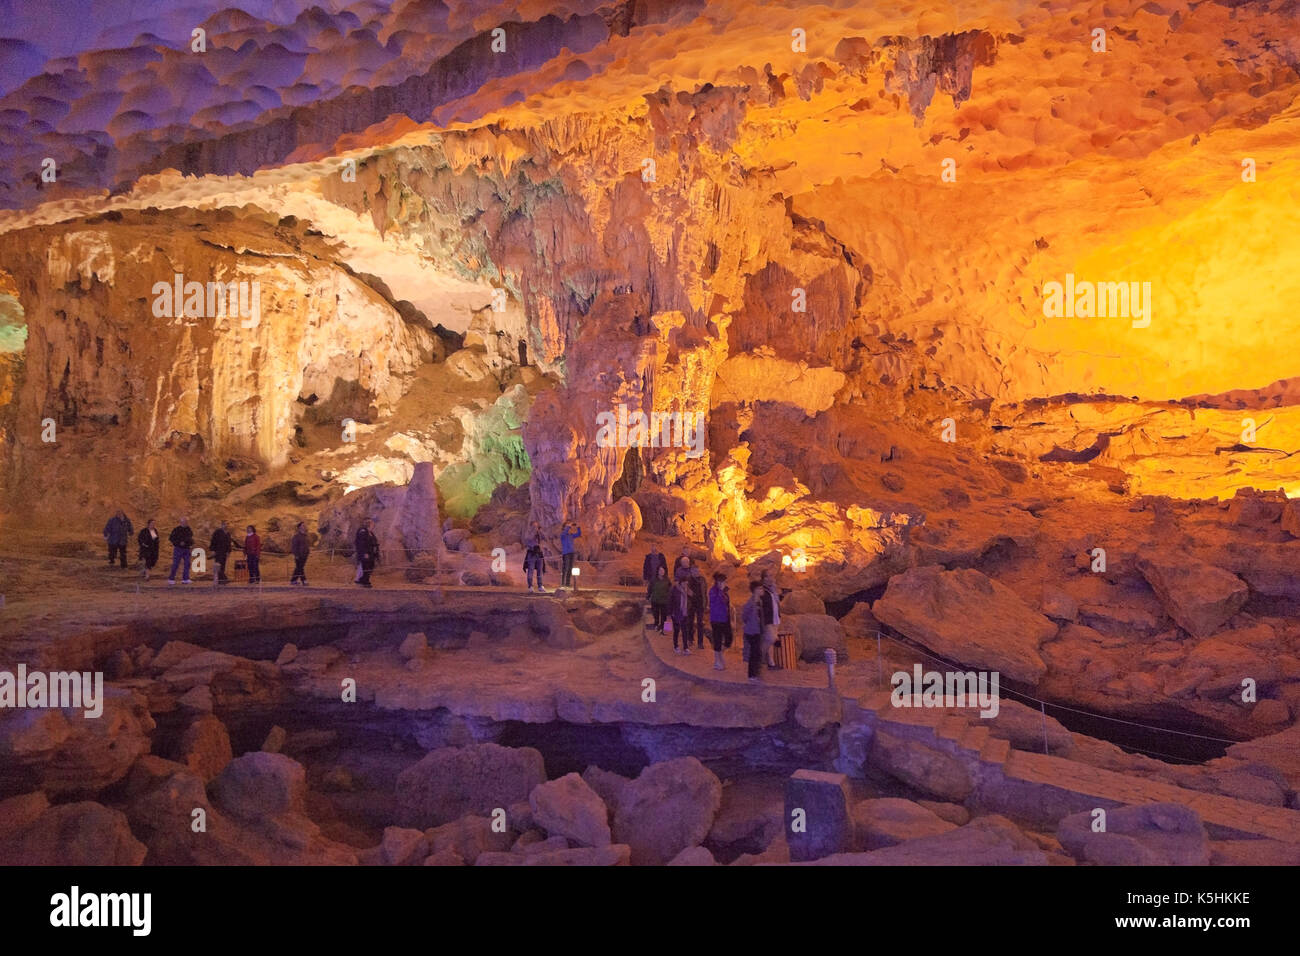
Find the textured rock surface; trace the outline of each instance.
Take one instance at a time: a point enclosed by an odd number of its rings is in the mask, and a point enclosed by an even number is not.
[[[1148,804],[1106,810],[1105,832],[1093,832],[1093,813],[1074,814],[1061,820],[1057,833],[1061,845],[1081,862],[1112,865],[1206,865],[1210,858],[1210,846],[1205,829],[1198,814],[1190,808],[1176,804]]]
[[[531,748],[509,748],[490,743],[464,747],[435,750],[401,773],[397,780],[397,798],[408,820],[417,825],[433,826],[452,821],[468,813],[487,814],[497,807],[506,807],[515,802],[527,799],[534,788],[546,780],[541,753]]]
[[[917,568],[892,578],[884,595],[872,607],[872,614],[879,620],[939,654],[974,668],[999,672],[1009,679],[1035,684],[1047,671],[1038,651],[1040,644],[1056,634],[1056,625],[1027,606],[1013,591],[973,569],[946,571],[938,567]]]
[[[615,841],[631,846],[631,863],[638,865],[667,863],[685,849],[701,844],[708,834],[721,802],[722,787],[718,778],[694,757],[684,757],[652,765],[625,786],[614,817],[613,834]]]
[[[594,847],[607,846],[611,841],[607,807],[599,795],[575,772],[539,785],[529,794],[529,803],[535,823],[551,834],[563,836],[582,846]]]

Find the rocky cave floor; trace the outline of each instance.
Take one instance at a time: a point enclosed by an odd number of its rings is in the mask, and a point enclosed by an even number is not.
[[[318,557],[307,591],[275,583],[214,588],[209,576],[186,588],[104,566],[91,543],[65,540],[46,558],[4,556],[5,604],[0,630],[4,659],[48,670],[104,670],[105,715],[92,721],[72,711],[8,711],[0,720],[0,845],[7,863],[736,864],[808,860],[860,863],[1300,863],[1295,635],[1278,582],[1294,580],[1263,542],[1227,569],[1182,561],[1175,567],[1114,554],[1104,575],[1085,561],[1026,601],[1026,575],[1043,564],[1005,523],[979,541],[914,541],[915,563],[859,599],[822,601],[816,573],[783,572],[784,633],[797,633],[804,658],[796,671],[765,672],[762,685],[745,684],[738,645],[726,653],[727,671],[713,672],[711,650],[675,658],[668,637],[651,634],[635,575],[635,555],[603,565],[579,593],[526,594],[513,573],[475,577],[477,539],[427,569],[381,569],[370,593],[353,587],[347,561]],[[889,705],[889,674],[946,666],[936,657],[1002,671],[1003,695],[995,719],[967,710],[908,710]],[[1289,502],[1249,494],[1217,508],[1147,504],[1129,524],[1240,532],[1279,539],[1276,554],[1289,556]],[[808,836],[787,833],[791,799],[819,807]],[[846,787],[818,780],[812,797],[789,778],[797,770],[843,772]],[[1260,702],[1236,703],[1242,675],[1258,680]],[[287,562],[270,554],[263,581],[287,578]],[[828,690],[824,648],[837,650],[836,687]],[[1094,808],[1109,808],[1108,833],[1091,832]],[[1217,575],[1252,582],[1246,594]]]

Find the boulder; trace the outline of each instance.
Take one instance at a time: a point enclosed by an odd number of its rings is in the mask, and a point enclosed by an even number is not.
[[[272,753],[280,753],[284,746],[287,739],[287,733],[284,728],[277,725],[271,728],[260,749],[265,752]]]
[[[847,662],[848,650],[843,629],[835,618],[823,613],[791,615],[789,619],[794,625],[801,657],[806,662],[824,662],[826,648],[836,651],[838,662]]]
[[[196,718],[188,725],[181,739],[180,762],[191,769],[207,785],[233,760],[233,753],[228,732],[224,724],[216,717],[210,714],[205,714]]]
[[[929,810],[942,819],[958,826],[963,826],[970,821],[971,817],[969,812],[963,805],[936,801],[918,800],[917,805]]]
[[[231,761],[213,781],[210,789],[214,803],[223,811],[239,819],[259,822],[266,818],[289,814],[305,814],[306,774],[303,766],[289,757],[279,754],[258,751],[246,754]]]
[[[792,861],[806,861],[853,849],[854,827],[848,778],[843,774],[800,769],[787,780],[785,795],[785,820],[789,829],[786,836]]]
[[[862,801],[854,807],[853,814],[858,850],[868,851],[899,844],[909,840],[941,834],[956,828],[957,824],[943,819],[931,810],[914,801],[897,798],[882,798]]]
[[[780,782],[762,776],[730,782],[723,790],[721,806],[710,830],[706,843],[719,855],[733,856],[739,853],[759,854],[783,833],[784,825],[784,788]]]
[[[613,837],[619,843],[631,846],[631,863],[658,865],[666,863],[688,847],[700,845],[708,834],[721,802],[722,787],[718,778],[695,757],[682,757],[649,766],[634,780],[628,782],[623,789],[614,818]]]
[[[516,838],[517,829],[509,827],[503,832],[494,829],[490,817],[475,815],[467,815],[459,819],[425,831],[431,856],[453,851],[463,864],[473,865],[481,853],[507,851]]]
[[[406,825],[429,827],[449,822],[471,813],[490,814],[493,809],[527,799],[534,788],[546,780],[542,755],[535,748],[507,748],[490,742],[459,748],[451,747],[435,750],[399,774],[396,781],[397,801]]]
[[[619,805],[624,786],[629,783],[630,779],[614,772],[605,770],[592,764],[583,771],[582,778],[600,797],[612,813]]]
[[[1240,699],[1244,678],[1251,678],[1260,686],[1270,685],[1277,680],[1279,673],[1276,658],[1249,647],[1219,638],[1213,638],[1199,643],[1189,652],[1184,662],[1170,680],[1176,681],[1183,677],[1190,683],[1195,674],[1196,694],[1203,698],[1235,696]]]
[[[1138,567],[1171,618],[1191,635],[1202,638],[1211,636],[1241,608],[1249,596],[1249,587],[1236,575],[1183,554],[1166,554],[1140,560]]]
[[[535,823],[551,834],[561,835],[580,845],[591,847],[608,846],[611,841],[607,807],[599,795],[576,773],[570,773],[555,780],[543,783],[534,788],[529,797],[529,803]]]
[[[1079,611],[1078,605],[1074,598],[1064,591],[1050,585],[1044,585],[1041,603],[1041,610],[1044,615],[1050,618],[1062,621],[1073,621],[1077,618]]]
[[[1056,624],[1029,607],[1008,588],[973,569],[947,571],[937,565],[912,569],[891,579],[885,593],[872,607],[872,613],[883,623],[945,657],[979,669],[996,670],[1010,679],[1035,685],[1047,671],[1038,651],[1040,645],[1056,633]]]
[[[105,684],[102,690],[102,713],[97,717],[87,717],[85,709],[29,708],[0,709],[0,793],[20,793],[38,789],[52,795],[90,795],[123,779],[136,759],[152,750],[149,735],[155,727],[144,695]]]
[[[379,848],[382,865],[393,866],[405,866],[421,864],[430,855],[428,839],[423,831],[390,826],[384,829],[382,841]]]
[[[866,853],[837,854],[815,861],[810,865],[849,866],[969,866],[1048,865],[1048,856],[1036,843],[1010,821],[998,815],[978,817],[966,825],[935,835],[916,838],[897,845]]]
[[[1164,803],[1106,809],[1105,832],[1093,832],[1093,811],[1080,812],[1063,818],[1058,825],[1057,835],[1062,847],[1081,862],[1103,865],[1205,865],[1209,863],[1210,849],[1207,833],[1199,815],[1189,807],[1180,804]]]
[[[1070,732],[1055,719],[1010,698],[1000,698],[997,717],[981,718],[981,722],[987,725],[992,736],[1007,740],[1018,749],[1042,753],[1045,745],[1048,753],[1067,757],[1073,746],[1073,738]]]
[[[916,789],[948,801],[960,802],[965,800],[973,791],[973,783],[964,765],[953,757],[915,741],[897,737],[885,731],[879,731],[874,735],[869,763]]]
[[[31,822],[7,835],[3,851],[4,863],[10,866],[54,866],[77,867],[100,866],[139,866],[148,852],[146,846],[134,837],[125,813],[94,802],[78,802],[49,807]]]
[[[814,593],[805,589],[794,589],[782,599],[781,606],[782,616],[789,615],[826,615],[825,603]]]

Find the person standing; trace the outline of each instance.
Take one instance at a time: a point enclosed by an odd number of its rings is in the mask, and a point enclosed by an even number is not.
[[[670,590],[669,601],[669,612],[672,619],[674,652],[679,655],[691,653],[690,642],[691,644],[688,575],[679,572],[679,576],[674,582]],[[679,649],[679,637],[681,644]]]
[[[295,533],[291,540],[291,552],[295,561],[294,569],[291,578],[291,585],[300,582],[303,587],[307,586],[307,581],[305,575],[305,566],[310,553],[310,542],[305,522],[299,522]]]
[[[696,637],[698,648],[702,650],[705,645],[705,623],[707,607],[707,585],[702,572],[697,566],[687,565],[690,607],[690,612],[692,620],[692,630]]]
[[[662,633],[664,622],[668,615],[669,605],[672,583],[669,579],[666,564],[658,566],[656,579],[650,584],[649,597],[654,618],[654,627],[657,633]]]
[[[137,539],[139,560],[142,566],[142,576],[145,580],[149,579],[150,572],[159,559],[160,545],[160,537],[156,527],[156,519],[149,519],[146,528],[142,529]]]
[[[534,576],[536,580],[536,593],[546,593],[543,584],[543,575],[546,568],[544,554],[540,544],[530,544],[526,550],[523,568],[525,572],[530,593],[534,591]]]
[[[224,519],[214,531],[210,539],[209,550],[213,553],[214,569],[214,584],[221,585],[229,582],[226,572],[226,564],[233,545],[231,537]]]
[[[171,568],[168,579],[168,586],[174,586],[177,569],[183,564],[183,584],[191,584],[190,576],[191,564],[190,560],[194,539],[192,530],[189,526],[187,517],[182,517],[177,527],[174,528],[169,536],[169,540],[173,548]]]
[[[651,597],[651,591],[655,583],[659,578],[659,570],[663,569],[666,573],[667,567],[666,557],[658,547],[652,546],[650,552],[643,561],[643,579],[647,589],[646,594],[648,601]]]
[[[572,587],[572,571],[575,558],[574,541],[582,535],[581,527],[575,522],[565,522],[561,531],[562,576],[561,587]]]
[[[683,545],[680,555],[675,560],[672,569],[674,580],[679,569],[684,566],[689,566],[691,562],[689,555],[689,549],[688,545]]]
[[[108,549],[108,565],[112,565],[117,557],[120,557],[120,567],[125,570],[127,566],[126,550],[128,542],[134,533],[133,525],[122,509],[118,509],[105,525],[103,533]]]
[[[762,625],[758,594],[762,584],[756,580],[750,582],[750,597],[743,607],[741,613],[744,657],[747,663],[748,680],[753,683],[759,682],[762,635]]]
[[[710,624],[710,637],[715,656],[714,670],[724,670],[723,651],[731,646],[733,639],[731,620],[731,610],[729,589],[726,584],[726,573],[719,571],[713,575],[714,583],[708,593]]]
[[[372,521],[367,518],[362,523],[355,536],[354,545],[362,574],[357,582],[361,586],[368,588],[373,587],[370,578],[371,574],[379,559],[379,542],[371,529]]]
[[[774,669],[776,665],[773,654],[780,618],[779,605],[780,599],[771,570],[763,570],[761,577],[761,591],[759,596],[760,616],[762,627],[762,644],[765,660],[768,667]]]
[[[244,542],[244,548],[250,585],[260,583],[260,565],[261,541],[254,526],[250,524],[246,529],[246,536]]]

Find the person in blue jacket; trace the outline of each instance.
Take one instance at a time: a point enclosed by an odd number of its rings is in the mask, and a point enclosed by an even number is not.
[[[562,529],[561,536],[562,570],[561,587],[572,587],[572,571],[575,558],[574,547],[574,541],[582,535],[581,527],[575,522],[565,522]]]

